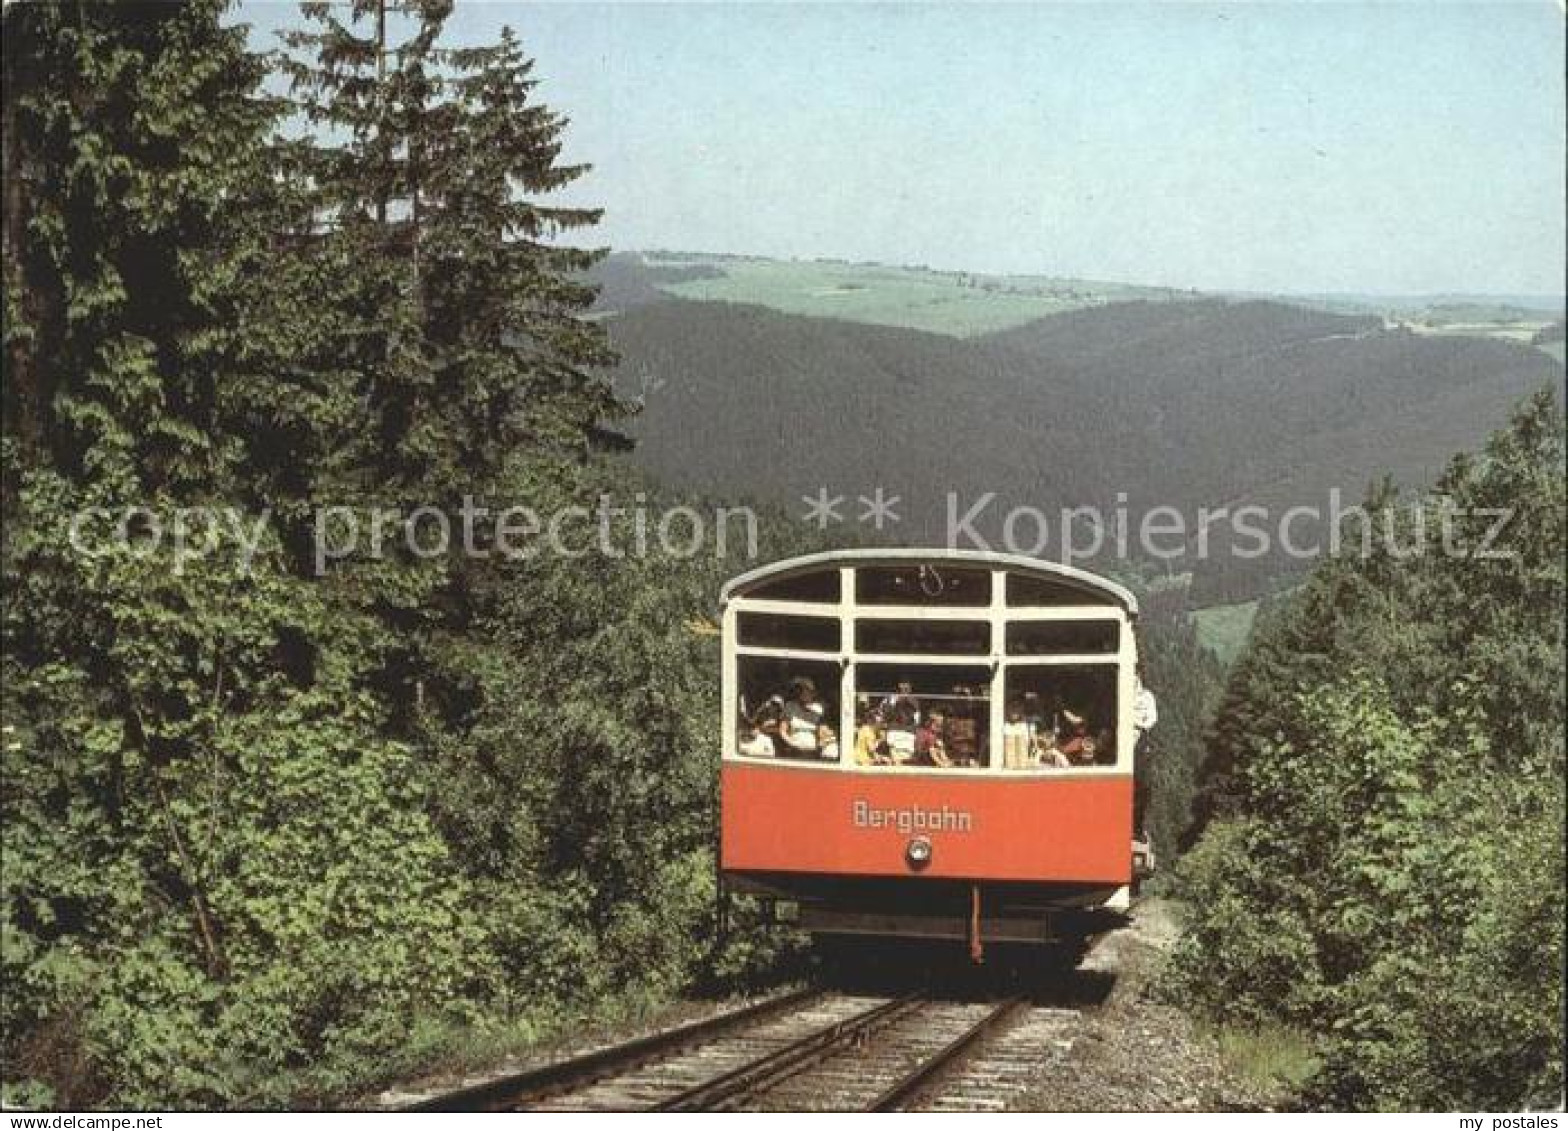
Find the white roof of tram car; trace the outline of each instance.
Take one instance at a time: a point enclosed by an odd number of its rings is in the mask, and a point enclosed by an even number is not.
[[[1137,599],[1128,589],[1110,580],[1068,565],[1020,555],[994,552],[912,548],[908,549],[853,549],[825,552],[785,559],[747,572],[729,580],[720,591],[721,607],[733,597],[742,596],[756,585],[788,575],[809,572],[820,567],[898,565],[929,565],[946,564],[989,567],[1015,573],[1064,581],[1068,586],[1089,590],[1111,599],[1131,616],[1138,615]]]

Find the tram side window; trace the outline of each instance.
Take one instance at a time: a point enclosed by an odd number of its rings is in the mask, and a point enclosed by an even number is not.
[[[989,724],[991,672],[981,665],[926,665],[862,664],[856,670],[856,727],[851,746],[855,764],[894,767],[981,767],[989,764]]]
[[[1002,732],[1004,769],[1016,770],[1107,766],[1116,762],[1117,666],[1109,665],[1013,667],[1006,675]]]
[[[1045,578],[1027,574],[1009,573],[1006,579],[1006,596],[1008,605],[1014,607],[1052,607],[1094,605],[1110,605],[1114,602],[1104,593],[1065,579]]]
[[[1095,620],[1020,621],[1009,623],[1006,630],[1006,650],[1011,655],[1056,655],[1073,654],[1082,655],[1115,653],[1119,647],[1119,624],[1116,620],[1099,619]]]
[[[774,758],[834,762],[840,759],[839,722],[839,668],[837,663],[740,655],[738,659],[737,753],[745,757]]]
[[[823,652],[838,652],[840,647],[840,624],[836,618],[765,614],[742,612],[737,619],[737,638],[740,645]]]

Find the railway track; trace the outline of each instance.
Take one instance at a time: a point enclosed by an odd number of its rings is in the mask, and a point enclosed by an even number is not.
[[[887,1111],[929,1107],[939,1110],[1002,1110],[1026,1091],[1042,1069],[1069,1050],[1084,1013],[1081,1008],[1039,1007],[1021,996],[981,1001],[942,1000],[922,994],[883,996],[808,990],[771,999],[745,1009],[415,1103],[408,1110],[440,1111],[487,1110],[570,1111],[854,1110]]]

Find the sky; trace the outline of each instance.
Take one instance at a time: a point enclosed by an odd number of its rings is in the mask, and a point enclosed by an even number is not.
[[[1559,3],[944,4],[546,3],[458,0],[447,41],[482,43],[510,24],[536,61],[542,99],[570,119],[564,158],[594,166],[560,201],[606,209],[594,242],[621,249],[663,248],[803,258],[831,257],[997,273],[1043,274],[1210,289],[1284,292],[1561,294],[1564,288],[1564,12]],[[248,0],[240,10],[261,43],[296,10],[273,0]]]

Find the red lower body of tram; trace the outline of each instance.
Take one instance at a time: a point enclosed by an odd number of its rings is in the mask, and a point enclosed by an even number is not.
[[[982,774],[856,773],[799,764],[725,762],[722,768],[721,867],[729,889],[799,904],[801,925],[817,933],[892,935],[1035,943],[1079,937],[1117,924],[1132,876],[1132,776],[1119,774],[1072,776]]]

